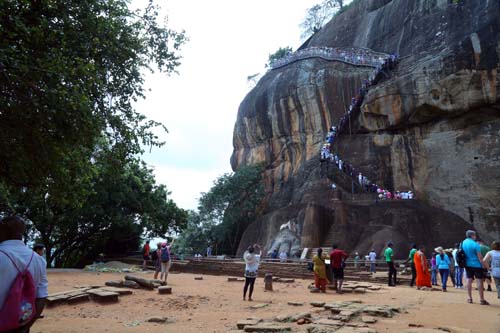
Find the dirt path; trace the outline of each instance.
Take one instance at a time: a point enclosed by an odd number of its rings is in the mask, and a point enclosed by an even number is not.
[[[248,317],[271,318],[278,315],[295,313],[310,310],[309,302],[314,301],[330,302],[337,301],[360,300],[366,304],[388,305],[406,308],[408,312],[389,319],[381,319],[375,324],[369,325],[379,332],[401,332],[408,328],[410,323],[422,325],[426,328],[448,327],[451,332],[460,332],[459,328],[467,329],[475,333],[500,333],[500,301],[496,296],[496,292],[487,292],[487,298],[492,305],[486,306],[465,303],[467,293],[463,290],[451,289],[446,293],[438,291],[418,291],[405,286],[384,289],[364,294],[348,294],[339,295],[332,292],[325,294],[311,294],[307,289],[310,280],[296,280],[295,284],[274,283],[274,292],[263,292],[263,279],[257,279],[253,302],[242,302],[242,282],[227,282],[227,277],[205,275],[201,281],[194,280],[194,274],[170,274],[168,283],[173,289],[173,295],[159,295],[156,291],[136,290],[133,295],[121,297],[119,303],[106,305],[90,302],[73,305],[64,305],[48,308],[44,311],[45,318],[38,321],[32,329],[34,333],[103,332],[221,332],[237,331],[236,322]],[[76,285],[102,284],[106,281],[122,279],[124,274],[116,273],[97,273],[70,271],[70,272],[49,272],[49,292],[56,292],[71,289]],[[169,323],[157,324],[144,322],[150,316],[165,316],[170,318]],[[249,307],[258,303],[271,303],[264,308],[254,310]],[[288,305],[288,301],[305,302],[303,306],[295,307]],[[296,325],[296,331],[305,331],[300,326]],[[152,278],[152,273],[143,276]]]

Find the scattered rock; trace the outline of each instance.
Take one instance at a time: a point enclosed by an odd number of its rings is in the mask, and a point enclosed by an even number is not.
[[[260,309],[268,306],[270,304],[266,303],[262,303],[260,304],[256,304],[249,307],[252,309]]]
[[[408,326],[411,327],[423,327],[423,325],[421,324],[409,323]]]
[[[362,322],[370,324],[373,323],[374,323],[378,320],[374,317],[370,316],[362,316],[361,318]]]
[[[364,288],[357,288],[352,291],[355,293],[363,294],[366,293],[366,289]]]
[[[382,317],[389,318],[393,317],[393,311],[385,307],[375,306],[367,306],[363,311],[365,314],[377,317]]]
[[[194,280],[203,280],[203,277],[201,276],[196,276],[198,277],[194,277]]]
[[[291,331],[291,327],[286,326],[270,325],[262,325],[264,324],[260,325],[246,326],[244,329],[245,332],[289,332]]]
[[[289,301],[287,304],[293,306],[302,306],[305,304],[302,302]]]
[[[159,287],[158,288],[158,293],[161,294],[172,294],[172,288],[167,286],[161,286]]]
[[[311,319],[307,318],[299,318],[301,319],[297,320],[297,324],[299,325],[308,324],[312,322]]]
[[[329,326],[342,327],[344,324],[342,321],[329,319],[321,319],[314,321],[314,324]]]
[[[243,329],[247,326],[257,325],[261,320],[251,319],[247,319],[245,320],[241,320],[237,322],[237,328],[239,329]]]
[[[146,320],[146,322],[160,323],[164,323],[169,319],[166,317],[159,317],[153,316],[155,317],[151,317]]]
[[[323,307],[325,304],[325,302],[310,302],[310,305],[314,307]]]
[[[88,293],[93,300],[100,302],[111,303],[118,302],[118,298],[119,294],[115,292],[106,291],[100,290],[89,290]]]

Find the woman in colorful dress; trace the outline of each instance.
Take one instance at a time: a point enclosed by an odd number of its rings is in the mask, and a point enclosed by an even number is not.
[[[313,268],[315,280],[315,287],[322,292],[326,292],[326,285],[328,284],[328,280],[326,274],[326,270],[325,259],[329,259],[329,256],[327,254],[323,254],[322,248],[319,248],[316,255],[313,258],[313,264],[314,264]]]

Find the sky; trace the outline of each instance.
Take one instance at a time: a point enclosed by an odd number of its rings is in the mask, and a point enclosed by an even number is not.
[[[152,89],[146,93],[146,99],[138,101],[135,109],[151,119],[162,122],[168,129],[168,133],[158,131],[161,140],[167,143],[161,148],[148,149],[143,158],[154,170],[158,183],[165,184],[171,192],[170,197],[183,209],[196,209],[200,192],[208,192],[215,179],[224,173],[232,171],[229,160],[232,152],[232,135],[239,105],[252,86],[246,81],[249,75],[264,73],[269,54],[273,53],[281,47],[291,46],[294,50],[301,45],[299,25],[302,21],[308,9],[320,0],[254,0],[250,1],[234,0],[163,0],[156,2],[162,6],[162,15],[168,16],[168,27],[177,30],[185,30],[189,40],[181,49],[182,63],[177,69],[179,73],[168,76],[164,74],[145,74],[145,89]],[[143,6],[145,0],[134,0],[132,5],[136,7]]]

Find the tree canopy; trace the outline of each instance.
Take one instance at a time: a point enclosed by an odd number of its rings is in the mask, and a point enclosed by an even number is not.
[[[270,68],[275,61],[282,58],[286,56],[293,51],[291,47],[287,46],[288,47],[281,47],[275,52],[271,54],[269,54],[268,61],[266,65],[266,68]]]
[[[134,11],[129,9],[127,0],[38,0],[0,0],[0,144],[0,214],[21,214],[32,222],[31,236],[42,239],[46,247],[55,250],[48,255],[63,264],[96,251],[102,251],[113,242],[117,244],[128,238],[136,243],[144,230],[151,235],[182,227],[188,215],[167,198],[168,192],[165,187],[156,185],[152,173],[138,157],[146,146],[163,146],[153,131],[154,126],[166,129],[162,124],[148,119],[133,108],[133,102],[144,97],[144,71],[158,70],[166,74],[173,73],[180,62],[180,49],[186,40],[185,33],[169,29],[166,21],[161,24],[158,8],[151,0],[145,8]]]
[[[309,8],[303,21],[300,25],[302,32],[302,38],[307,38],[311,35],[319,31],[327,22],[331,20],[336,13],[344,10],[344,6],[347,1],[343,0],[323,0],[323,1]]]

